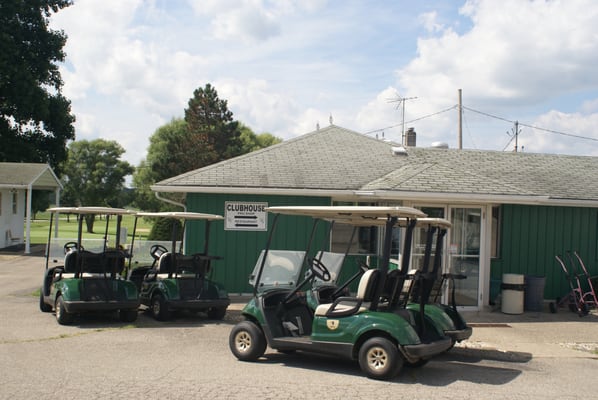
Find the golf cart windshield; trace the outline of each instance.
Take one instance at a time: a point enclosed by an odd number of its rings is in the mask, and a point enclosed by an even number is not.
[[[312,287],[318,287],[324,285],[336,285],[340,273],[345,259],[345,254],[339,253],[335,253],[323,251],[319,251],[315,258],[319,260],[326,267],[330,274],[330,280],[324,281],[316,277],[313,282]]]
[[[260,292],[275,288],[292,289],[296,286],[300,276],[305,256],[305,251],[283,250],[267,250],[262,250],[248,282]],[[256,281],[259,275],[259,282]],[[266,259],[263,258],[266,253]]]

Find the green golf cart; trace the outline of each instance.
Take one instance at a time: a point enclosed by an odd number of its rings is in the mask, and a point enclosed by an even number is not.
[[[440,304],[440,292],[444,283],[456,278],[454,274],[440,274],[441,270],[443,239],[451,225],[449,221],[441,218],[425,218],[417,218],[413,232],[418,237],[417,246],[411,246],[411,233],[408,233],[400,260],[391,258],[385,288],[382,295],[382,306],[388,309],[399,310],[406,307],[417,319],[419,327],[425,327],[427,323],[421,319],[426,319],[452,339],[453,344],[471,337],[472,331],[458,311],[453,299],[452,305]],[[351,241],[344,253],[336,253],[321,251],[316,254],[315,258],[330,270],[331,278],[327,283],[315,278],[313,281],[312,288],[306,292],[308,304],[314,311],[319,304],[331,303],[339,296],[346,295],[348,287],[369,268],[369,261],[362,262],[359,268],[339,287],[338,279],[347,262]],[[355,237],[357,229],[364,226],[371,225],[373,221],[354,221],[351,237]],[[411,255],[412,247],[424,246],[415,264]],[[410,222],[406,219],[398,219],[395,228],[406,228]],[[426,363],[421,361],[414,364],[406,363],[411,366],[421,366]],[[383,219],[376,223],[384,223]],[[333,222],[329,228],[332,230]]]
[[[358,361],[362,370],[368,377],[376,379],[391,379],[398,374],[405,362],[414,365],[429,359],[447,350],[451,345],[451,339],[427,319],[422,319],[425,326],[418,326],[415,313],[405,308],[392,310],[381,300],[385,291],[392,243],[392,230],[400,218],[411,222],[405,230],[412,231],[418,218],[426,217],[421,211],[408,207],[336,206],[288,207],[269,207],[267,211],[274,214],[274,220],[267,246],[261,253],[250,280],[254,288],[254,296],[242,311],[244,320],[233,327],[229,337],[229,345],[232,352],[238,359],[245,361],[255,361],[264,354],[267,346],[283,353],[297,351],[329,355]],[[317,279],[328,283],[332,276],[325,264],[310,247],[306,251],[272,249],[270,245],[278,220],[283,215],[313,217],[315,224],[322,221],[361,226],[369,225],[382,228],[384,241],[378,267],[361,273],[356,294],[352,296],[343,295],[335,298],[331,303],[319,304],[314,310],[308,304],[304,291]]]
[[[440,324],[445,334],[451,338],[453,345],[469,338],[472,334],[472,330],[458,311],[454,294],[455,286],[454,279],[465,279],[466,276],[441,272],[443,239],[451,225],[449,221],[441,218],[423,218],[418,220],[417,225],[425,232],[424,251],[420,266],[414,271],[418,279],[414,279],[407,305],[407,309],[420,310],[424,304],[424,313],[435,321]],[[443,287],[446,282],[451,282],[452,286],[451,305],[445,304],[440,302]]]
[[[171,239],[170,243],[147,241],[142,244],[137,242],[137,247],[143,246],[143,250],[137,250],[136,254],[149,254],[151,262],[147,264],[136,261],[135,266],[130,272],[129,279],[136,283],[140,291],[140,303],[148,308],[154,318],[160,321],[168,320],[174,311],[206,312],[210,319],[223,319],[230,301],[227,293],[222,286],[211,279],[213,266],[212,262],[222,258],[208,254],[208,242],[211,222],[223,220],[223,216],[192,212],[138,212],[137,218],[169,219],[174,221],[171,225]],[[185,233],[189,222],[203,222],[205,226],[204,233],[203,247],[200,252],[186,254]]]
[[[122,321],[131,322],[137,319],[139,303],[138,291],[134,283],[124,279],[123,273],[131,255],[121,243],[121,224],[123,215],[133,214],[130,210],[106,207],[50,207],[50,225],[45,258],[45,269],[43,281],[40,291],[40,310],[45,313],[54,311],[59,324],[71,324],[77,314],[96,312],[117,312]],[[95,238],[83,234],[84,220],[99,217],[104,218],[105,228],[103,237]],[[59,215],[75,216],[78,234],[76,238],[61,238],[59,227],[71,223],[66,220],[59,220]],[[116,221],[115,235],[110,235],[111,222]]]

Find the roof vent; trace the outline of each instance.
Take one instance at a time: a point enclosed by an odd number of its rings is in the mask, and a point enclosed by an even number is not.
[[[394,146],[391,148],[393,156],[394,155],[407,155],[407,151],[405,147],[401,146]]]
[[[433,142],[431,145],[432,148],[444,149],[448,149],[449,147],[447,143],[438,141],[437,142]]]

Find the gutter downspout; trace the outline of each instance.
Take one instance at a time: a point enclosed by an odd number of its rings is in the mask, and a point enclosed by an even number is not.
[[[183,208],[183,211],[187,211],[186,205],[182,203],[179,203],[169,199],[164,198],[159,195],[159,192],[154,192],[156,198],[161,201],[177,206]]]

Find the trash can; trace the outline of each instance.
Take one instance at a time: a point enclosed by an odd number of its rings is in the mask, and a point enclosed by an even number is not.
[[[524,311],[532,311],[539,312],[543,311],[544,305],[544,298],[545,276],[534,276],[526,275],[525,280]]]
[[[501,288],[502,288],[501,311],[506,314],[522,314],[524,310],[524,292],[525,284],[524,275],[516,274],[503,274],[503,278]]]

